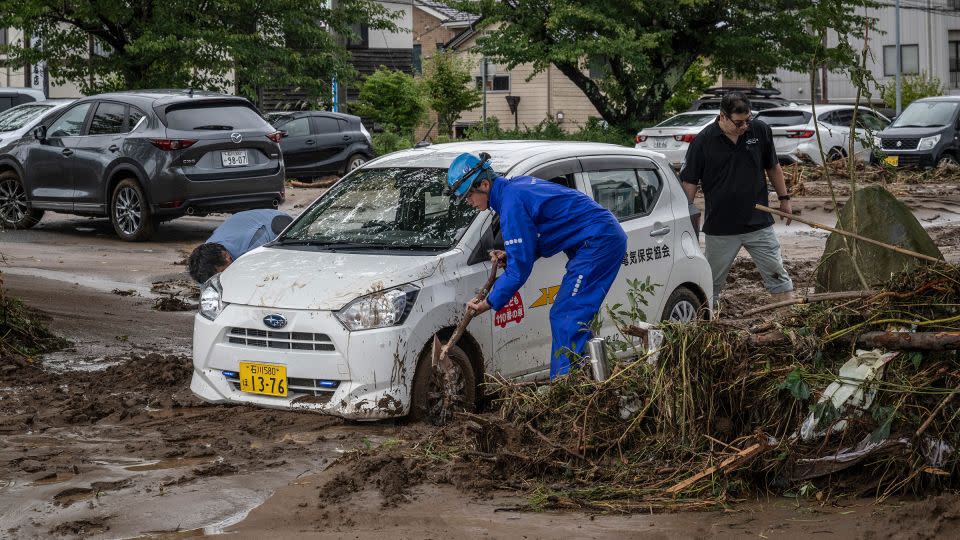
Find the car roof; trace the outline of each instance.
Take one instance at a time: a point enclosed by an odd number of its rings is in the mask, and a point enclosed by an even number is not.
[[[418,167],[447,168],[457,155],[466,152],[474,153],[485,152],[490,153],[493,169],[499,173],[506,174],[519,165],[525,163],[530,166],[568,157],[583,157],[593,155],[618,155],[644,157],[658,161],[662,159],[662,155],[654,152],[612,144],[587,142],[555,141],[498,140],[494,141],[466,141],[433,145],[395,152],[368,162],[367,167],[377,168],[396,167]]]
[[[762,114],[770,112],[798,111],[812,113],[814,108],[812,105],[797,105],[796,106],[792,106],[769,108],[758,112],[758,114]],[[851,110],[855,107],[853,105],[833,104],[821,104],[815,106],[817,114],[839,110]],[[866,106],[860,106],[860,110],[870,110],[870,108]]]
[[[46,98],[43,91],[31,88],[11,87],[0,87],[0,94],[10,94],[29,95],[38,101],[43,100]]]
[[[916,100],[916,101],[933,102],[960,102],[960,95],[951,95],[947,96],[937,96],[927,97]]]
[[[238,96],[198,90],[180,89],[148,89],[105,93],[89,96],[85,99],[89,100],[104,99],[115,99],[149,106],[153,106],[194,101],[212,100],[216,99],[246,101],[246,99]]]
[[[337,112],[322,110],[304,110],[302,111],[272,111],[264,112],[264,115],[289,116],[298,117],[319,115],[339,118],[348,121],[361,119],[358,116]]]

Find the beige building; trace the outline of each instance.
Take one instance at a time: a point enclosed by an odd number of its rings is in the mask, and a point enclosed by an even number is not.
[[[556,120],[567,131],[577,130],[592,116],[598,118],[599,114],[581,90],[553,66],[527,80],[533,73],[532,65],[521,65],[512,69],[490,62],[487,69],[486,92],[486,104],[487,118],[496,117],[503,128],[532,127],[549,118]],[[473,51],[479,33],[475,27],[476,17],[452,9],[439,2],[415,0],[413,34],[415,66],[418,58],[426,60],[439,48],[455,51],[473,66],[473,75],[478,89],[482,88],[481,56]],[[463,113],[455,128],[459,132],[482,121],[483,106]],[[515,114],[511,113],[508,97],[519,98]],[[421,129],[420,138],[426,133]]]
[[[60,84],[54,83],[40,66],[2,66],[0,70],[0,87],[30,87],[45,91],[48,98],[75,98],[83,95],[75,84],[68,82]],[[10,28],[0,29],[0,44],[4,45],[21,41],[24,37],[22,31]],[[0,56],[0,64],[4,64],[2,55]],[[35,70],[37,77],[33,77]]]

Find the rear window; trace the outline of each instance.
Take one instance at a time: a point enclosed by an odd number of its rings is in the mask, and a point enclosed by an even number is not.
[[[717,114],[686,114],[684,115],[678,115],[668,119],[654,127],[691,127],[704,126],[716,118]]]
[[[812,117],[812,113],[801,111],[765,111],[757,114],[756,118],[771,127],[784,126],[803,125],[808,123]]]
[[[165,123],[169,129],[187,131],[232,131],[252,129],[271,130],[269,124],[255,111],[248,106],[236,104],[198,104],[189,106],[177,105],[167,108]]]

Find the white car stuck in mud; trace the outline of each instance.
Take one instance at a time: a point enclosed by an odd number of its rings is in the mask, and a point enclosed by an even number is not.
[[[642,308],[649,322],[665,318],[688,321],[705,312],[712,290],[710,269],[700,250],[686,198],[669,163],[653,152],[606,144],[496,141],[445,144],[403,151],[380,157],[349,174],[307,208],[276,240],[241,257],[202,286],[200,311],[195,318],[193,346],[194,371],[191,389],[206,401],[308,409],[352,419],[378,419],[405,415],[422,416],[435,405],[436,381],[432,376],[431,345],[434,335],[447,338],[490,271],[489,250],[502,245],[497,216],[489,211],[479,212],[447,195],[446,173],[450,163],[460,152],[489,152],[494,170],[504,176],[534,175],[585,192],[617,216],[629,239],[618,276],[607,297],[606,304],[627,304],[628,280],[649,278],[658,287]],[[538,260],[528,281],[502,310],[477,316],[452,351],[461,398],[471,405],[485,372],[526,379],[547,378],[551,343],[549,311],[564,272],[565,254]],[[603,317],[602,337],[617,333],[610,317]]]

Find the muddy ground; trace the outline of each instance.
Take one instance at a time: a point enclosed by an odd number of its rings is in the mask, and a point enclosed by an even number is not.
[[[429,479],[398,456],[360,470],[349,459],[330,467],[337,458],[356,449],[425,437],[432,427],[399,423],[355,424],[311,414],[203,404],[189,392],[191,312],[195,291],[185,274],[184,255],[211,233],[223,217],[191,217],[164,224],[153,242],[137,244],[118,242],[106,221],[49,213],[34,230],[0,232],[0,252],[6,260],[0,274],[8,293],[51,316],[51,327],[73,343],[68,349],[24,362],[3,362],[0,371],[0,538],[92,537],[97,538],[179,538],[226,532],[236,537],[405,538],[491,537],[496,538],[670,538],[843,536],[869,538],[930,538],[960,532],[960,498],[950,494],[922,501],[832,500],[830,504],[784,498],[744,501],[723,511],[650,515],[617,516],[509,511],[523,502],[512,492],[461,470]],[[960,261],[960,189],[955,185],[894,186],[894,190],[913,210],[950,261]],[[787,264],[799,288],[809,286],[827,234],[799,224],[778,227]],[[766,298],[753,265],[743,258],[733,267],[724,310],[730,317],[763,303]],[[807,195],[794,203],[808,219],[831,224],[830,202],[821,186],[806,185]],[[285,207],[295,214],[321,191],[292,188]]]

